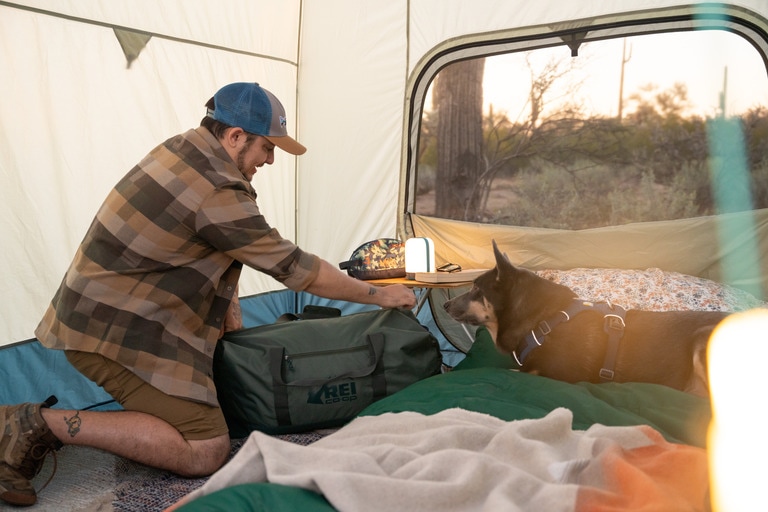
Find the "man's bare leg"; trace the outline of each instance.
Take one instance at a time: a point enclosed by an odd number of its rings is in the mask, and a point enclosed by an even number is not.
[[[228,434],[205,440],[185,440],[179,431],[164,421],[149,414],[133,411],[78,411],[45,408],[41,410],[43,417],[54,435],[64,444],[88,446],[104,450],[146,465],[174,472],[182,476],[191,477],[208,476],[222,466],[230,452],[230,440]]]

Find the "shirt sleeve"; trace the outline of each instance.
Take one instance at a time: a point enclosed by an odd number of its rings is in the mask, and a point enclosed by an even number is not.
[[[254,194],[239,188],[221,188],[216,190],[202,202],[196,216],[196,229],[198,236],[215,249],[250,267],[269,275],[289,288],[296,291],[304,290],[316,277],[319,271],[320,261],[318,257],[301,249],[292,242],[283,238],[276,229],[272,228],[260,212]]]

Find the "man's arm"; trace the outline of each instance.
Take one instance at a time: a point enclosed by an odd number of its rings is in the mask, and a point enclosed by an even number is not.
[[[386,308],[404,308],[411,309],[416,305],[416,298],[414,292],[404,285],[393,285],[378,287],[364,281],[353,278],[342,272],[326,261],[321,259],[319,273],[305,291],[326,298],[366,304],[374,304]]]

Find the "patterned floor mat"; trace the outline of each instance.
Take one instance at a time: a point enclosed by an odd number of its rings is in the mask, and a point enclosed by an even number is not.
[[[53,472],[53,477],[47,486],[38,492],[38,504],[25,510],[31,511],[82,512],[159,512],[171,506],[187,494],[203,485],[208,478],[189,479],[180,477],[168,472],[155,469],[87,447],[66,446],[57,452],[55,463],[53,457],[49,456],[41,472],[32,482],[36,489],[41,489]],[[275,436],[288,442],[307,445],[320,439],[332,431],[319,431],[307,433]],[[232,441],[232,456],[242,446],[244,439]]]

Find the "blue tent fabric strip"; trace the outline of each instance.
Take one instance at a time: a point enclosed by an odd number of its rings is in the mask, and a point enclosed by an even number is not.
[[[62,351],[46,349],[35,339],[6,348],[0,349],[0,381],[13,384],[0,386],[0,404],[13,404],[27,402],[41,402],[54,393],[60,401],[55,408],[66,409],[80,409],[93,408],[99,410],[117,410],[121,409],[104,390],[82,375],[70,365]]]
[[[60,400],[55,408],[70,409],[118,410],[122,409],[104,390],[82,375],[70,365],[63,352],[46,348],[34,339],[0,348],[0,382],[6,383],[0,387],[0,404],[12,404],[26,402],[40,402],[53,393]],[[373,306],[327,300],[307,293],[297,293],[287,290],[281,290],[241,298],[244,327],[248,327],[273,323],[283,313],[300,313],[307,304],[340,308],[344,315],[377,308]],[[455,366],[464,358],[464,354],[455,349],[445,338],[435,324],[429,308],[423,308],[417,319],[439,339],[445,364]]]

